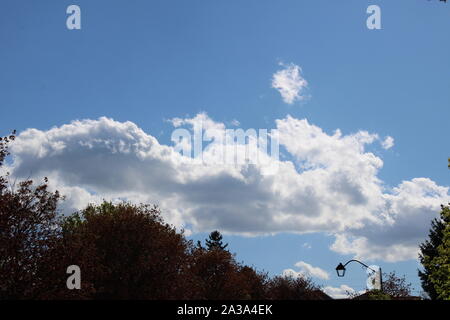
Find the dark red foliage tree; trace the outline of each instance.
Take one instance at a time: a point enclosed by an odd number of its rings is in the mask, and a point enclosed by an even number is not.
[[[11,185],[7,176],[0,176],[0,299],[30,299],[37,298],[45,287],[42,275],[43,258],[54,245],[59,235],[57,206],[60,199],[59,192],[48,192],[47,179],[42,184],[35,186],[31,180],[22,181],[15,185]],[[0,138],[0,167],[4,165],[5,160],[9,153],[8,148],[9,143],[15,139],[15,131],[11,136]]]
[[[286,276],[277,276],[270,280],[267,286],[267,298],[273,300],[316,300],[318,297],[319,288],[309,278]]]
[[[182,233],[177,233],[175,229],[169,225],[164,223],[157,208],[144,205],[134,205],[126,203],[114,204],[106,202],[97,206],[91,205],[84,210],[71,216],[64,221],[62,228],[63,235],[62,244],[59,249],[61,260],[65,261],[64,265],[78,265],[81,270],[83,286],[86,291],[83,297],[98,299],[179,299],[188,298],[189,291],[187,279],[190,242],[185,239]],[[60,267],[59,274],[65,271]],[[84,294],[82,288],[78,294]],[[59,285],[65,286],[65,282]]]

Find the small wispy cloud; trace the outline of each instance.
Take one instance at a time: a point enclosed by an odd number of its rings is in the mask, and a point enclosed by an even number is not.
[[[387,150],[393,147],[394,145],[394,138],[390,137],[392,136],[387,136],[383,142],[381,144],[384,149]]]
[[[280,63],[284,68],[280,70],[273,74],[272,83],[272,88],[278,90],[281,95],[284,102],[288,104],[293,104],[295,101],[302,100],[305,98],[303,94],[304,89],[308,87],[308,82],[303,78],[301,74],[302,70],[300,66],[291,63],[287,65]]]
[[[237,126],[235,127],[240,126],[240,122],[238,120],[234,119],[231,121],[231,125],[235,126]]]

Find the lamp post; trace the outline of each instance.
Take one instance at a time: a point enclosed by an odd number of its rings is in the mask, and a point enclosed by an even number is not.
[[[350,260],[344,264],[340,263],[339,264],[336,268],[336,270],[338,277],[344,277],[346,269],[345,267],[350,263],[352,262],[356,262],[360,264],[366,268],[372,271],[376,274],[378,272],[379,272],[380,288],[381,291],[383,291],[382,288],[382,272],[380,267],[379,270],[380,271],[377,271],[371,268],[367,265],[358,260],[353,259],[351,260]]]

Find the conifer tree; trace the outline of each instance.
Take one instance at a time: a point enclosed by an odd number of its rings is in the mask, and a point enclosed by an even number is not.
[[[209,236],[209,239],[206,239],[206,245],[208,250],[216,250],[214,249],[221,250],[225,250],[228,245],[229,244],[223,244],[222,240],[223,238],[220,232],[216,230],[216,231],[211,232]]]
[[[449,269],[449,259],[450,261],[448,242],[450,238],[448,234],[450,231],[450,205],[448,206],[441,206],[440,219],[433,219],[429,234],[429,238],[420,245],[420,252],[419,257],[420,261],[423,266],[423,271],[419,270],[419,276],[424,290],[432,300],[441,299],[445,295],[442,291],[442,286],[449,286],[450,278],[445,279],[441,278],[446,275],[450,277],[450,271],[445,272],[445,268]]]

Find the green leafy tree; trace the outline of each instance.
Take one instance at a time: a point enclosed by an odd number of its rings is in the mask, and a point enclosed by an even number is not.
[[[450,274],[449,265],[450,261],[449,242],[450,206],[441,206],[440,218],[433,220],[429,233],[429,237],[425,242],[420,245],[420,253],[419,258],[424,270],[419,270],[419,276],[424,290],[432,300],[439,299],[449,298],[450,292],[449,288],[450,284]]]
[[[208,249],[209,250],[224,250],[227,248],[228,244],[223,244],[222,240],[223,238],[220,232],[216,230],[216,231],[211,232],[209,236],[209,239],[206,239],[206,245]]]
[[[442,243],[438,246],[437,250],[437,254],[430,262],[429,266],[431,270],[430,279],[434,286],[434,288],[437,294],[437,299],[450,300],[450,205],[443,208],[441,214],[442,219],[445,225],[443,233]]]

